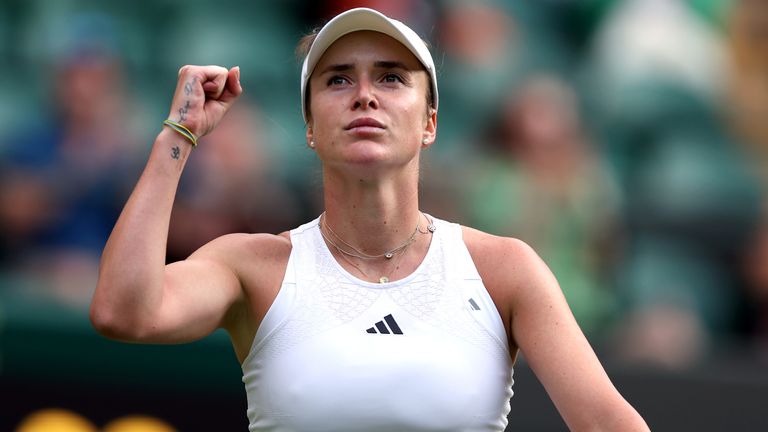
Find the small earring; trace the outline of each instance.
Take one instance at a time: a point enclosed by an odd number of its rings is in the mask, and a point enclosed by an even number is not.
[[[314,149],[316,145],[315,146],[315,141],[313,140],[312,139],[309,143],[309,147]]]
[[[427,138],[423,138],[422,140],[422,144],[425,145],[427,145],[429,141]]]

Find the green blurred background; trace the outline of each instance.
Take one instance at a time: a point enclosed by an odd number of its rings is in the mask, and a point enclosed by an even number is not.
[[[48,408],[62,408],[106,432],[115,419],[137,414],[151,416],[180,431],[247,430],[240,368],[224,333],[181,347],[118,344],[94,334],[86,313],[95,284],[100,251],[167,114],[179,67],[186,64],[240,65],[245,95],[228,117],[193,153],[174,207],[167,261],[180,260],[214,237],[231,231],[281,233],[321,213],[319,165],[305,144],[299,97],[299,65],[293,49],[299,38],[342,9],[370,5],[408,23],[431,44],[437,65],[441,100],[437,143],[422,156],[422,208],[431,214],[497,234],[518,237],[533,245],[554,271],[577,318],[620,390],[656,431],[767,430],[768,419],[768,221],[768,3],[760,0],[453,0],[331,1],[159,0],[153,1],[1,0],[0,9],[0,393],[0,430],[21,430],[25,417]],[[509,430],[556,431],[566,428],[523,360],[518,361]]]

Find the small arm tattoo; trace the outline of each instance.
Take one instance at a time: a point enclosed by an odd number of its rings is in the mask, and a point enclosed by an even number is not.
[[[184,122],[187,118],[186,116],[189,110],[190,106],[190,102],[191,101],[187,100],[184,106],[178,109],[179,115],[179,122]]]
[[[184,85],[184,93],[189,96],[192,92],[192,83],[188,82]]]
[[[178,160],[180,157],[180,149],[178,146],[174,146],[171,150],[172,150],[171,155],[172,158]]]

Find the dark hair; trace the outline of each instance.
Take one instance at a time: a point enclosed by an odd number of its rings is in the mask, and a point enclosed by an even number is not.
[[[295,55],[300,63],[304,61],[310,50],[322,26],[314,29],[309,33],[300,38],[295,49]],[[310,109],[310,84],[308,80],[305,89],[305,100],[303,102],[304,106],[304,110],[309,116],[311,112]],[[431,77],[428,78],[430,82],[428,86],[427,97],[427,108],[434,108],[434,96],[432,88]],[[422,39],[422,40],[429,50],[430,44],[426,41]]]

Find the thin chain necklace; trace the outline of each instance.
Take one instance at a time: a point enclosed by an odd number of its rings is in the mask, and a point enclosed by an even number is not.
[[[378,282],[382,284],[389,282],[392,275],[399,267],[400,262],[405,255],[406,247],[396,260],[393,261],[389,271],[380,277],[379,276]],[[348,263],[356,269],[368,280],[372,279],[365,271],[349,259],[337,245],[333,245],[335,249],[339,252],[341,257]]]
[[[396,254],[405,250],[411,244],[415,241],[417,232],[420,232],[420,222],[422,214],[420,211],[419,219],[413,232],[409,238],[402,244],[382,254],[376,255],[372,255],[366,254],[344,240],[337,234],[333,230],[327,223],[324,212],[321,216],[320,231],[325,240],[335,247],[341,254],[346,255],[365,260],[372,260],[382,258],[391,259]],[[352,251],[342,248],[333,240],[322,231],[326,230],[341,243]],[[430,224],[428,227],[429,232],[434,232],[434,225]]]
[[[427,234],[436,232],[436,226],[420,211],[419,221],[414,231],[409,239],[401,245],[383,254],[377,255],[368,255],[346,242],[330,228],[325,220],[325,212],[321,215],[320,226],[320,232],[322,237],[332,246],[333,246],[344,260],[353,267],[368,280],[373,279],[348,257],[354,257],[365,260],[369,260],[383,257],[389,260],[396,254],[400,255],[392,264],[389,271],[378,279],[379,283],[385,283],[389,282],[391,276],[399,267],[400,262],[403,258],[408,247],[415,242],[415,237],[417,233]],[[352,252],[348,251],[339,246],[335,241],[324,233],[323,226],[342,243],[356,252]],[[428,223],[426,231],[421,230],[420,225],[421,216],[424,216]]]

